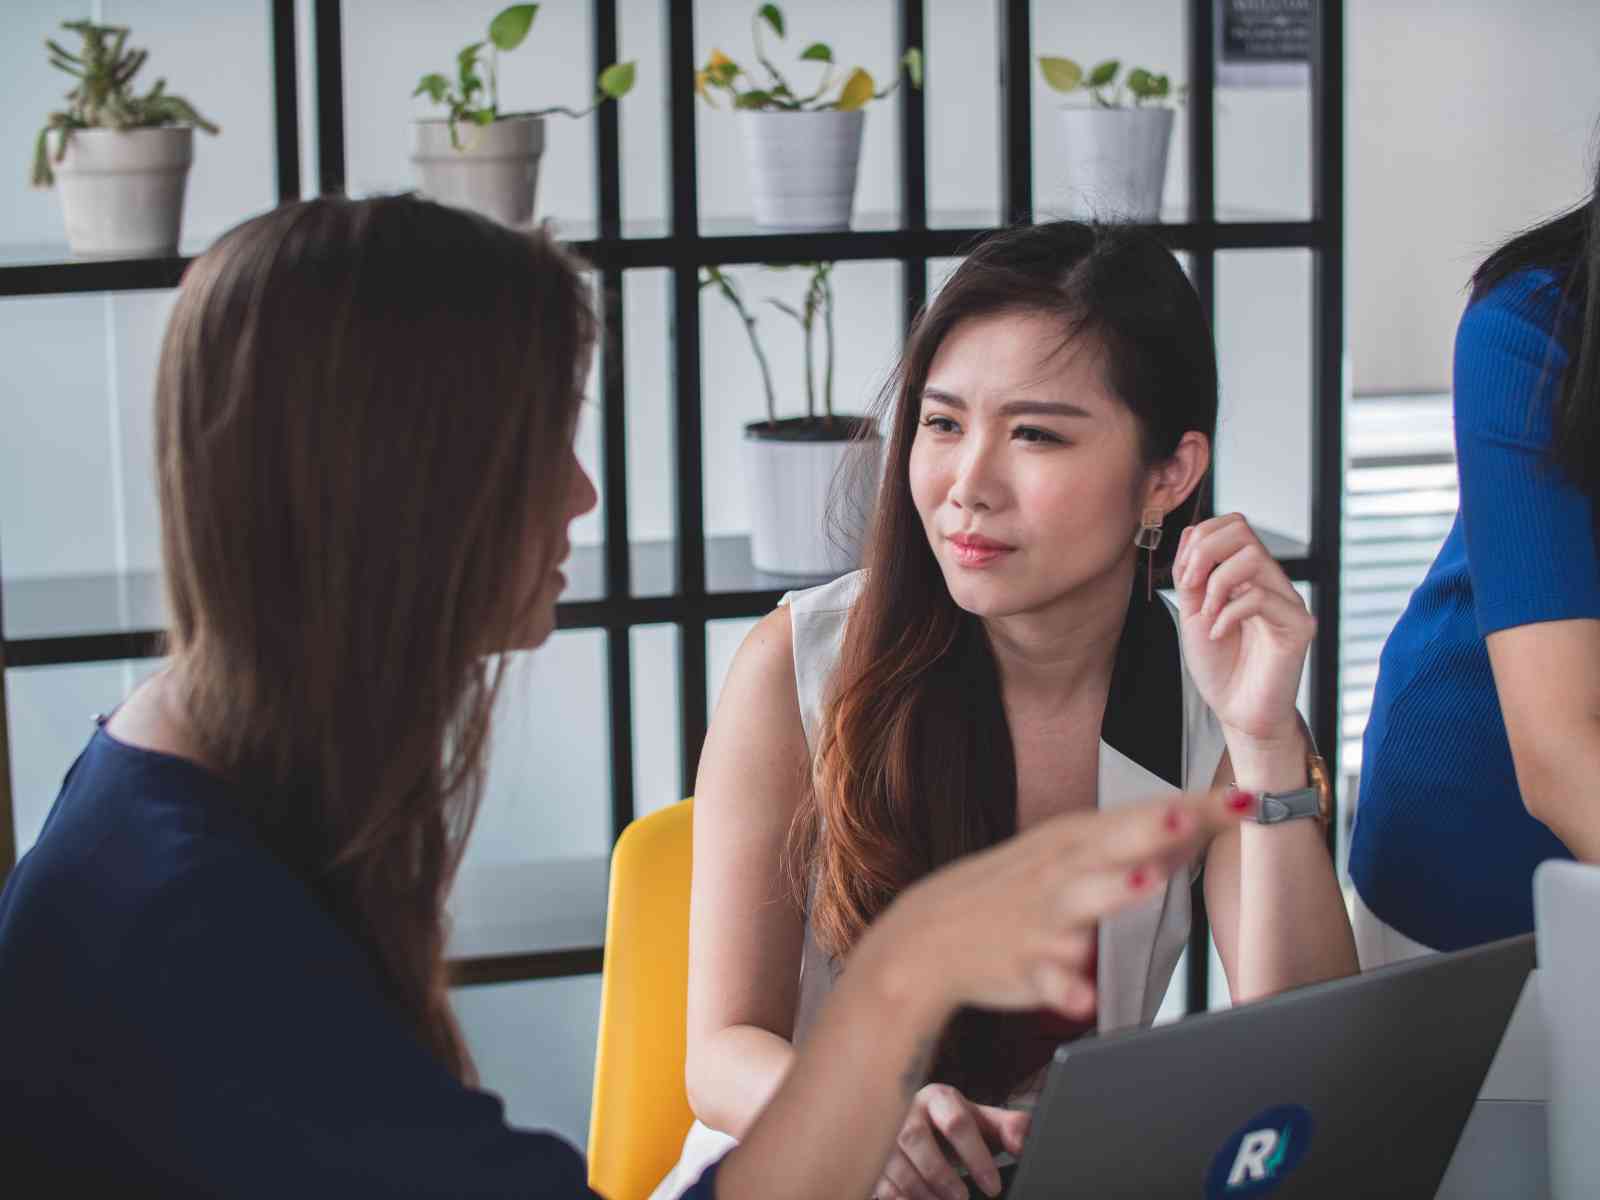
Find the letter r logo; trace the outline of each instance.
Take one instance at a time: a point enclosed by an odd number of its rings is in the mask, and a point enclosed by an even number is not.
[[[1247,1182],[1259,1181],[1267,1178],[1269,1173],[1268,1158],[1277,1146],[1280,1136],[1277,1130],[1269,1128],[1250,1132],[1242,1140],[1227,1180],[1227,1187],[1237,1187]]]

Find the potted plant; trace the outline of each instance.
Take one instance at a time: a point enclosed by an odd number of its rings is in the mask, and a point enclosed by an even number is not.
[[[587,115],[607,99],[619,99],[632,88],[635,78],[634,62],[611,64],[600,73],[593,102],[581,112],[561,105],[524,113],[500,113],[498,91],[498,53],[515,50],[526,38],[540,5],[519,3],[502,10],[491,20],[485,40],[475,41],[457,53],[455,81],[435,72],[423,76],[413,93],[449,110],[446,117],[418,119],[413,126],[412,161],[418,172],[420,191],[440,202],[475,210],[511,226],[525,226],[532,220],[539,165],[545,142],[544,117],[558,113],[576,118]]]
[[[772,373],[757,328],[757,318],[746,305],[734,281],[716,266],[702,269],[701,288],[712,287],[728,301],[742,321],[762,374],[767,417],[744,426],[741,455],[752,528],[752,564],[761,572],[815,577],[839,574],[858,566],[868,513],[875,496],[880,458],[878,430],[870,418],[833,413],[834,321],[832,263],[805,264],[810,276],[799,306],[770,298],[767,303],[796,322],[802,334],[806,415],[779,419]],[[824,353],[818,364],[814,336],[820,323]]]
[[[1040,57],[1039,62],[1046,83],[1059,93],[1087,95],[1086,104],[1063,104],[1060,109],[1060,146],[1068,216],[1078,219],[1116,219],[1150,223],[1158,219],[1174,120],[1174,106],[1181,98],[1166,74],[1156,74],[1141,66],[1120,77],[1121,65],[1118,60],[1103,61],[1086,74],[1079,64],[1068,58]]]
[[[165,92],[165,79],[159,79],[145,96],[134,95],[131,82],[148,57],[144,49],[127,49],[128,28],[82,21],[64,22],[62,27],[81,36],[80,54],[72,53],[53,40],[45,39],[51,64],[79,82],[67,95],[68,109],[51,113],[36,142],[31,177],[34,186],[47,187],[59,182],[66,235],[73,254],[93,257],[171,255],[177,252],[187,174],[193,158],[193,129],[220,132],[183,98]]]
[[[800,61],[822,64],[822,73],[816,87],[805,94],[793,87],[767,56],[763,43],[763,25],[781,39],[785,37],[785,19],[777,4],[763,4],[752,19],[754,54],[765,78],[757,78],[716,49],[694,79],[697,93],[715,108],[714,90],[727,93],[738,113],[750,176],[756,223],[769,228],[841,228],[849,226],[867,102],[890,95],[900,83],[900,72],[889,86],[879,91],[871,74],[859,66],[848,72],[834,92],[835,60],[831,47],[815,41],[799,54]],[[921,50],[912,47],[902,57],[900,66],[914,87],[920,87],[922,70]]]

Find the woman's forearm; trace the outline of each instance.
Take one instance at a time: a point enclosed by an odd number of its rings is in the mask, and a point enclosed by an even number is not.
[[[790,1041],[766,1029],[746,1025],[728,1027],[710,1036],[692,1057],[687,1081],[690,1104],[697,1118],[711,1128],[741,1139],[778,1089],[793,1060],[795,1051]]]
[[[778,1090],[722,1166],[717,1181],[718,1200],[789,1200],[869,1196],[889,1156],[910,1103],[925,1078],[940,1034],[952,1008],[909,965],[917,962],[915,955],[896,955],[891,932],[859,945]]]
[[[1236,939],[1239,968],[1233,998],[1240,1003],[1297,986],[1354,973],[1357,969],[1355,944],[1321,823],[1298,819],[1270,826],[1247,822],[1240,830],[1238,929]],[[1307,785],[1305,745],[1297,729],[1293,737],[1277,743],[1229,745],[1237,786],[1252,792],[1293,790]]]

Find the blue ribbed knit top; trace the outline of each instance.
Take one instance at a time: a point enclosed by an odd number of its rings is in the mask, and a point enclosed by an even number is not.
[[[1350,857],[1351,876],[1367,908],[1393,928],[1426,945],[1446,951],[1532,930],[1532,872],[1544,859],[1573,857],[1557,837],[1526,812],[1521,797],[1484,639],[1495,631],[1539,622],[1600,616],[1600,567],[1592,505],[1549,460],[1554,404],[1568,357],[1555,336],[1560,310],[1560,281],[1548,271],[1525,271],[1512,276],[1468,306],[1458,329],[1454,365],[1454,417],[1460,487],[1458,513],[1442,549],[1385,645],[1364,744],[1362,781]]]

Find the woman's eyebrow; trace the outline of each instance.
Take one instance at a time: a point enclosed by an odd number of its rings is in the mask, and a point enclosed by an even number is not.
[[[996,411],[999,416],[1039,415],[1072,418],[1092,418],[1093,414],[1088,410],[1071,403],[1024,399],[1004,402]],[[923,400],[936,402],[957,410],[964,411],[968,408],[963,398],[936,388],[924,388]]]

